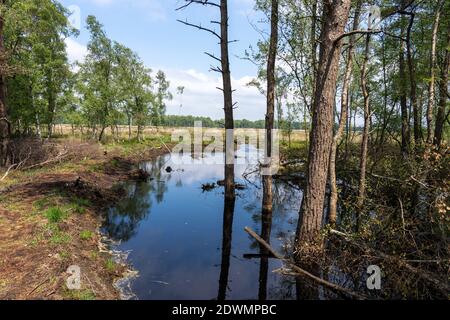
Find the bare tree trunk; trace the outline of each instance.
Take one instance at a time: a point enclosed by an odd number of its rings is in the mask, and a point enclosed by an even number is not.
[[[276,72],[275,67],[278,42],[278,0],[272,0],[271,19],[271,33],[267,69],[267,106],[265,127],[266,131],[266,145],[265,143],[266,150],[265,155],[269,161],[266,164],[270,167],[272,164],[272,152],[273,136],[272,132],[274,128],[275,97],[276,93]],[[268,211],[272,211],[272,177],[269,175],[263,175],[263,210]]]
[[[235,198],[234,167],[234,126],[233,107],[231,77],[229,58],[228,21],[229,20],[228,13],[228,7],[227,0],[221,0],[220,3],[221,23],[220,21],[221,29],[220,45],[221,47],[221,69],[223,81],[224,106],[226,135],[225,142],[226,147],[225,158],[225,196],[229,198]]]
[[[361,75],[361,87],[364,98],[364,127],[362,141],[361,146],[360,169],[360,176],[358,194],[358,199],[357,206],[359,211],[361,211],[364,205],[365,196],[366,188],[366,173],[367,161],[368,143],[370,128],[370,97],[367,85],[367,71],[369,58],[370,46],[370,34],[367,34],[366,36],[364,61],[362,66]]]
[[[6,69],[6,53],[4,43],[4,20],[3,16],[0,16],[0,166],[7,165],[10,160],[10,147],[11,125],[8,118],[8,111],[6,103],[6,78],[3,70]],[[5,0],[0,0],[0,5],[4,5]]]
[[[438,109],[436,119],[434,138],[434,144],[439,147],[441,145],[443,133],[443,129],[445,124],[446,112],[446,107],[448,99],[448,81],[450,65],[450,22],[447,29],[446,49],[443,64],[441,68],[441,74],[439,84],[439,91],[440,95]]]
[[[433,115],[435,100],[435,78],[436,56],[436,51],[437,35],[439,24],[441,11],[443,3],[442,0],[438,4],[434,24],[433,26],[432,41],[430,57],[430,79],[428,99],[427,114],[427,137],[426,142],[431,145],[433,137],[432,138]]]
[[[350,36],[347,58],[347,63],[341,98],[341,116],[339,126],[333,139],[330,157],[330,166],[329,170],[331,194],[330,193],[329,216],[329,220],[330,224],[335,224],[337,219],[337,206],[338,194],[336,178],[336,158],[338,145],[344,132],[344,129],[347,123],[349,93],[349,89],[352,78],[353,68],[353,60],[355,36]],[[353,30],[357,30],[359,25],[359,19],[362,3],[361,1],[358,1],[353,22]]]
[[[315,240],[322,227],[325,191],[328,175],[329,162],[333,135],[333,115],[335,100],[341,42],[336,40],[343,34],[348,18],[351,4],[351,0],[342,0],[335,3],[324,0],[322,19],[323,25],[320,42],[320,54],[316,80],[312,122],[311,141],[309,152],[308,169],[306,180],[306,184],[297,231],[297,238],[301,244]]]
[[[106,126],[103,125],[99,135],[98,140],[100,142],[102,142],[105,130],[106,130]]]

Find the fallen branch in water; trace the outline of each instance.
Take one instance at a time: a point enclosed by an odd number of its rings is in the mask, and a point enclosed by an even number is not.
[[[377,251],[353,240],[352,240],[350,236],[342,232],[335,230],[331,229],[329,233],[337,235],[341,237],[346,241],[352,244],[364,249],[385,260],[390,261],[396,263],[400,266],[415,274],[421,278],[431,283],[445,295],[448,295],[450,292],[450,287],[445,283],[447,282],[435,278],[430,274],[426,271],[419,269],[408,264],[406,260],[391,256],[379,251]]]
[[[276,258],[286,263],[296,273],[290,273],[290,275],[294,275],[303,276],[313,280],[318,283],[326,287],[331,289],[345,294],[351,297],[356,299],[363,300],[368,299],[362,295],[345,288],[333,283],[327,281],[314,275],[307,271],[299,267],[292,261],[284,257],[278,253],[264,240],[251,229],[246,226],[245,231],[249,234]]]

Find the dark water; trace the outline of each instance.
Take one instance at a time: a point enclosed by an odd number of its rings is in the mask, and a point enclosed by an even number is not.
[[[248,188],[237,192],[235,204],[224,202],[223,188],[217,188],[209,192],[202,191],[201,184],[214,182],[223,179],[223,165],[174,165],[169,154],[140,166],[151,174],[152,180],[148,182],[130,182],[126,184],[128,198],[110,211],[103,229],[112,239],[121,241],[117,249],[129,252],[129,262],[140,275],[132,281],[131,287],[138,299],[296,299],[296,280],[271,272],[281,266],[281,262],[261,254],[260,246],[243,230],[247,225],[260,234],[270,232],[271,245],[280,252],[286,252],[286,239],[292,238],[296,228],[301,191],[282,183],[274,182],[274,208],[272,217],[262,217],[261,208],[262,198],[261,177],[254,173],[244,179],[243,174],[255,169],[247,165],[237,165],[236,170],[236,180]],[[167,166],[171,166],[174,172],[166,173]]]

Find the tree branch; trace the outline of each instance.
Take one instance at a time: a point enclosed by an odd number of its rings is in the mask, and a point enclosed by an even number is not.
[[[291,269],[295,271],[295,275],[300,276],[306,277],[313,280],[318,283],[326,287],[342,293],[346,294],[351,297],[362,300],[366,299],[366,297],[350,290],[333,283],[327,281],[312,274],[305,270],[298,267],[295,263],[288,259],[282,256],[278,253],[264,240],[259,236],[252,230],[246,226],[245,231],[251,236],[259,243],[271,254],[276,258],[288,264]]]
[[[207,0],[186,0],[187,3],[175,9],[177,11],[181,10],[189,6],[194,3],[196,4],[207,5],[213,6],[216,7],[221,8],[221,6],[220,5],[216,3],[210,2]]]
[[[204,52],[205,54],[213,59],[214,59],[219,62],[221,63],[222,62],[221,59],[210,53],[206,52]]]
[[[210,33],[217,37],[220,41],[221,40],[221,36],[211,29],[205,28],[200,25],[198,25],[192,24],[186,21],[184,21],[177,19],[177,21],[188,26],[190,26]]]

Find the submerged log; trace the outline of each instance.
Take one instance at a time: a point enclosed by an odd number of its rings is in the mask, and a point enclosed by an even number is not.
[[[327,281],[314,275],[307,271],[299,267],[292,261],[284,257],[273,249],[269,244],[252,230],[246,226],[245,231],[250,235],[258,242],[271,254],[276,258],[286,263],[295,273],[291,274],[293,275],[306,277],[314,281],[319,284],[324,286],[330,289],[343,293],[351,297],[360,300],[364,300],[368,298],[363,295],[359,294],[348,289]]]

